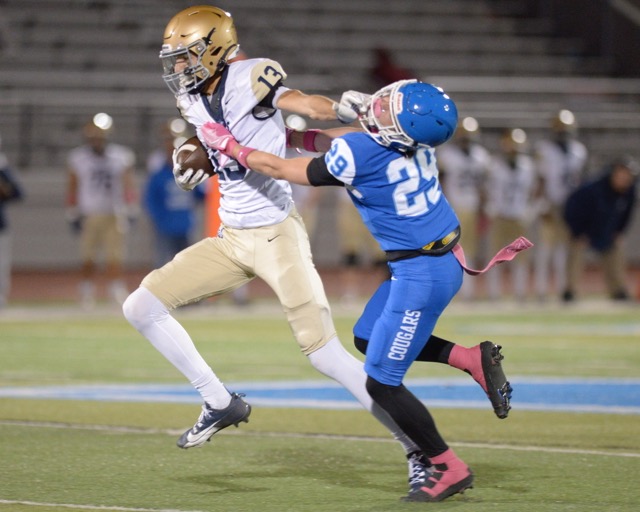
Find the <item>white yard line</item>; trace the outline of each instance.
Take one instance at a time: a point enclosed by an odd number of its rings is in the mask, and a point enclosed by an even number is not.
[[[450,442],[453,447],[465,447],[481,449],[520,451],[532,452],[603,456],[630,458],[640,458],[640,452],[625,452],[601,450],[591,450],[572,448],[549,447],[530,445],[516,445],[466,442]],[[37,422],[0,420],[0,426],[14,426],[38,428],[49,428],[96,431],[113,433],[140,434],[146,435],[153,434],[162,434],[172,436],[180,435],[183,430],[137,428],[133,427],[96,425],[68,424],[49,422]],[[331,434],[309,434],[278,432],[246,432],[238,430],[228,430],[223,435],[234,435],[258,437],[300,438],[372,442],[395,442],[395,440],[384,438],[345,435]],[[126,510],[137,510],[135,509],[122,509]]]
[[[0,505],[13,505],[36,506],[55,508],[89,510],[104,511],[127,512],[205,512],[198,510],[166,509],[131,508],[130,507],[108,506],[102,506],[79,504],[71,504],[53,503],[13,500],[8,500],[0,499]]]

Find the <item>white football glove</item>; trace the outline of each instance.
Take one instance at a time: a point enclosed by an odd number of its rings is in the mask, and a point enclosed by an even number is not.
[[[371,95],[351,90],[343,93],[340,102],[334,104],[334,109],[336,112],[338,120],[346,124],[356,121],[360,116],[365,114],[367,110],[370,101]]]
[[[172,153],[173,169],[173,173],[176,184],[183,190],[190,191],[210,177],[201,169],[195,170],[190,168],[181,173],[182,168],[180,164],[176,161],[177,149]]]

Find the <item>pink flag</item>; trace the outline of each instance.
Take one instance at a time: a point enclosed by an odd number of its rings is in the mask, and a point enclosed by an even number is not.
[[[453,249],[453,253],[466,273],[474,276],[484,273],[497,264],[514,259],[518,252],[531,248],[533,245],[526,237],[519,237],[508,245],[503,248],[495,255],[484,269],[480,270],[471,269],[467,267],[463,249],[460,244],[456,244]]]

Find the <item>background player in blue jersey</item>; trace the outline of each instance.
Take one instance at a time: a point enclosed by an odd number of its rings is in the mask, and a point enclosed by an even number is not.
[[[451,137],[457,125],[457,109],[452,100],[439,88],[413,80],[395,82],[370,96],[349,92],[342,96],[359,110],[364,131],[351,131],[347,128],[291,134],[291,145],[328,153],[318,158],[299,158],[287,160],[238,144],[225,128],[212,122],[201,127],[200,136],[209,146],[236,159],[247,168],[296,183],[315,186],[332,185],[345,186],[363,221],[386,253],[392,277],[382,285],[369,302],[354,330],[356,341],[366,353],[367,389],[373,399],[421,449],[433,466],[420,485],[413,486],[406,499],[412,501],[440,501],[473,485],[472,471],[448,446],[439,433],[430,412],[401,382],[415,359],[449,362],[452,358],[463,367],[462,359],[477,381],[499,375],[503,381],[495,393],[499,402],[496,413],[505,417],[509,407],[510,387],[502,372],[483,371],[490,365],[499,366],[500,355],[493,343],[482,351],[481,345],[468,349],[431,336],[438,318],[460,288],[463,270],[455,249],[459,236],[459,221],[442,192],[438,179],[434,148]],[[493,383],[484,382],[485,392]]]

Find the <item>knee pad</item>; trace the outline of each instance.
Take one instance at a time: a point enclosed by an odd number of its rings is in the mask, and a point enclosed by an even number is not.
[[[150,323],[169,313],[166,308],[152,293],[145,288],[139,287],[127,297],[122,306],[124,316],[130,324],[139,330]]]
[[[284,308],[285,315],[295,338],[303,354],[307,356],[326,344],[336,333],[333,323],[328,305],[311,301],[294,308]]]

